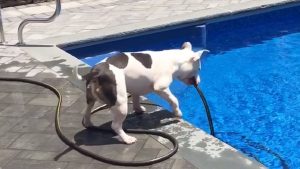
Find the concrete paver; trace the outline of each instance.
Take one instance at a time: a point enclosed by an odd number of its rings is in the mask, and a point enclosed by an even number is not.
[[[12,160],[2,169],[16,169],[20,168],[25,169],[50,169],[61,168],[65,168],[67,164],[66,162],[59,162],[51,161],[33,160]]]

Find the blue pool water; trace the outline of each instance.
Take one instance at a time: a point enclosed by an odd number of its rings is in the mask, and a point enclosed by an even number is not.
[[[300,168],[300,39],[300,6],[266,13],[254,15],[232,20],[207,24],[207,48],[212,52],[202,59],[201,80],[201,87],[207,98],[213,118],[216,132],[216,137],[238,149],[249,156],[258,160],[268,167],[274,169],[288,168],[295,169]],[[81,56],[81,59],[92,66],[101,59],[110,55],[112,51],[126,51],[157,50],[179,48],[184,41],[191,41],[195,50],[202,49],[200,29],[194,26],[184,28],[111,42],[91,46],[83,48],[75,48],[67,51],[76,56]],[[171,84],[171,89],[179,100],[185,119],[194,125],[208,132],[209,130],[203,106],[194,88],[176,81]],[[157,96],[151,94],[147,97],[169,109],[167,104]]]

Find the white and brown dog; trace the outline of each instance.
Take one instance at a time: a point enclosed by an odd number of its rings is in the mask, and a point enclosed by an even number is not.
[[[135,142],[137,138],[127,135],[124,131],[122,127],[123,122],[126,117],[128,109],[127,99],[127,93],[132,94],[133,107],[136,112],[144,112],[145,108],[140,103],[140,96],[152,92],[156,93],[169,102],[176,116],[181,117],[182,113],[179,108],[178,101],[174,95],[170,91],[169,86],[174,78],[184,82],[188,85],[201,82],[198,74],[200,58],[208,50],[202,50],[197,52],[193,52],[191,43],[186,42],[182,45],[182,49],[176,49],[160,51],[147,51],[131,53],[130,52],[120,53],[106,59],[94,66],[89,73],[83,76],[79,75],[77,68],[75,69],[76,77],[81,80],[86,80],[86,91],[87,107],[83,122],[85,126],[92,126],[90,118],[90,114],[96,100],[100,100],[110,106],[110,109],[113,114],[113,118],[111,127],[118,135],[118,139],[127,144],[131,144]]]

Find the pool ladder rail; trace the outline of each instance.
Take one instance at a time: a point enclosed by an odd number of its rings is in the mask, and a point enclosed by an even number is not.
[[[20,24],[18,28],[18,41],[17,45],[21,45],[19,46],[25,45],[23,37],[23,30],[26,25],[30,23],[47,23],[51,22],[55,20],[55,18],[59,16],[61,11],[61,0],[55,0],[56,4],[56,8],[54,14],[48,18],[31,18],[23,20]],[[0,41],[1,39],[0,44],[4,45],[6,44],[4,32],[2,19],[1,10],[1,5],[0,7]]]

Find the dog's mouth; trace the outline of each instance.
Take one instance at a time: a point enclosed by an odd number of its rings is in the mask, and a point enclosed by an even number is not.
[[[196,77],[190,77],[192,78],[187,78],[183,80],[186,84],[191,85],[197,85]]]

